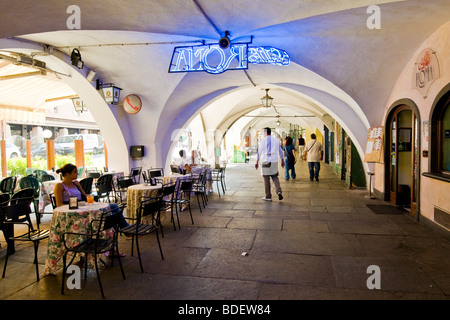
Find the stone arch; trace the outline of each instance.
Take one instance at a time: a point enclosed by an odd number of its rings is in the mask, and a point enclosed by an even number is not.
[[[129,170],[129,154],[126,142],[126,135],[116,119],[117,115],[115,109],[109,107],[101,95],[91,83],[85,79],[89,69],[85,67],[79,70],[71,66],[70,58],[64,53],[57,51],[51,53],[47,52],[45,47],[35,43],[18,41],[11,39],[4,39],[0,41],[0,50],[15,52],[26,54],[38,53],[38,59],[44,61],[48,69],[58,72],[59,77],[80,96],[87,106],[95,106],[95,108],[90,108],[90,111],[101,131],[108,149],[108,159],[110,166],[118,170],[128,172]]]

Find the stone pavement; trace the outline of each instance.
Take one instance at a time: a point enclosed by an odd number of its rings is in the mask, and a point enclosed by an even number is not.
[[[210,197],[207,208],[200,213],[195,197],[192,204],[195,224],[191,224],[187,211],[181,213],[181,230],[174,231],[169,219],[163,222],[165,238],[161,239],[165,260],[161,260],[154,235],[140,238],[145,273],[140,272],[137,257],[130,254],[131,241],[120,237],[120,250],[127,254],[123,261],[127,280],[122,279],[117,260],[112,267],[106,267],[101,273],[106,299],[139,300],[290,300],[308,299],[321,300],[411,299],[448,300],[450,296],[450,241],[423,225],[415,222],[405,214],[375,214],[365,204],[388,204],[378,199],[366,200],[367,191],[348,188],[327,165],[322,164],[319,182],[310,182],[306,164],[302,161],[296,165],[297,177],[295,181],[284,181],[284,174],[280,175],[284,198],[281,202],[274,196],[273,202],[261,201],[264,194],[263,180],[252,164],[228,164],[226,172],[226,194],[219,197],[215,191]],[[66,290],[65,296],[60,295],[61,272],[47,276],[36,282],[32,257],[33,247],[18,244],[16,253],[9,260],[6,278],[0,280],[0,299],[19,300],[90,300],[101,299],[95,273],[90,269],[87,278],[81,281],[81,289]],[[43,272],[46,253],[45,241],[39,248],[40,271]],[[0,253],[0,265],[3,269],[6,245],[2,238]],[[49,225],[50,217],[44,217],[45,224]],[[374,274],[370,266],[380,268]],[[367,288],[378,284],[380,288]]]

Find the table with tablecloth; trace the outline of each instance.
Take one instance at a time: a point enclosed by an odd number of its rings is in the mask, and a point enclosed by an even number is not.
[[[135,185],[127,187],[127,196],[126,200],[127,206],[126,213],[126,217],[131,218],[136,218],[136,212],[140,205],[140,200],[142,196],[149,197],[156,197],[160,193],[162,186],[161,184],[154,185],[154,186],[146,184],[139,184]]]
[[[79,206],[78,209],[69,209],[69,205],[64,205],[54,209],[50,226],[50,233],[48,243],[44,275],[55,272],[62,267],[62,258],[66,250],[63,241],[63,235],[65,232],[82,233],[86,233],[90,232],[90,225],[93,220],[101,218],[102,213],[106,211],[109,205],[108,203],[95,202],[96,203]],[[71,243],[79,242],[83,240],[83,236],[72,237],[72,235],[69,239]]]

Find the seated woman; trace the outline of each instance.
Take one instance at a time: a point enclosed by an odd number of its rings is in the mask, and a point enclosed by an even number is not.
[[[78,171],[76,166],[70,163],[69,163],[55,171],[61,175],[62,181],[56,184],[54,188],[54,193],[56,205],[58,207],[69,203],[69,197],[77,197],[79,201],[86,201],[87,195],[77,180],[78,176]],[[116,203],[110,203],[109,205],[113,214],[122,212],[119,207]],[[126,221],[123,215],[119,227],[121,228],[129,225]],[[122,252],[121,255],[126,256]],[[107,256],[110,254],[104,254]]]
[[[56,204],[57,207],[64,205],[69,203],[69,197],[77,197],[79,201],[86,201],[86,194],[77,180],[78,176],[78,171],[76,166],[69,163],[55,171],[61,175],[62,181],[56,184],[54,188],[54,192]]]

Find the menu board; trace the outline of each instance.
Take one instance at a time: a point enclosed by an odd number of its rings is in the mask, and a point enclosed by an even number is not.
[[[368,136],[364,160],[366,162],[381,162],[382,158],[383,144],[383,139],[384,127],[371,127],[368,132]]]

